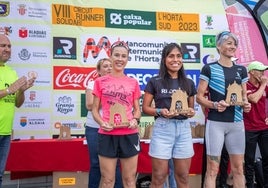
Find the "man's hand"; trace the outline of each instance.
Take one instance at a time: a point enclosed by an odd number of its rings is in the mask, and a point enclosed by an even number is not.
[[[36,77],[32,77],[31,79],[27,80],[26,84],[23,85],[20,89],[21,92],[23,92],[28,89],[34,85],[34,81],[36,80]]]
[[[263,76],[260,77],[260,83],[266,86],[268,83],[268,78],[267,77],[263,75]]]
[[[244,101],[243,109],[245,113],[246,113],[250,112],[251,108],[251,103],[250,103],[246,101],[245,103]]]
[[[11,94],[15,93],[23,86],[27,84],[27,78],[24,76],[20,78],[13,83],[8,87],[8,89],[10,93]]]

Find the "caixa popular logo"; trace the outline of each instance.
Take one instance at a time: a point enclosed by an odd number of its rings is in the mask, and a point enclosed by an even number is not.
[[[24,117],[24,116],[20,118],[20,124],[23,128],[24,127],[27,125],[27,117]]]
[[[102,49],[103,50],[104,50],[109,58],[111,51],[111,44],[109,40],[106,36],[104,36],[100,38],[98,42],[97,42],[92,38],[88,38],[86,42],[85,43],[83,53],[83,61],[86,62],[87,62],[87,59],[90,54],[94,59],[98,57],[98,56]]]
[[[61,89],[84,90],[87,86],[89,81],[95,80],[98,76],[98,74],[95,68],[76,67],[58,66],[54,66],[53,69],[53,88],[56,89]]]

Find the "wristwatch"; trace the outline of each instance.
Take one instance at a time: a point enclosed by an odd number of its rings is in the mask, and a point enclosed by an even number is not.
[[[214,101],[213,104],[214,109],[216,109],[217,111],[218,107],[218,102]]]

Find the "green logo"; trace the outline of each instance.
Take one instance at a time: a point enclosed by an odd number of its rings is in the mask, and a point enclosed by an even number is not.
[[[106,25],[106,27],[113,28],[118,28],[135,29],[152,30],[156,30],[156,16],[154,12],[133,11],[128,10],[125,10],[105,9]]]
[[[215,48],[216,46],[216,39],[215,35],[203,35],[203,47],[208,48]]]

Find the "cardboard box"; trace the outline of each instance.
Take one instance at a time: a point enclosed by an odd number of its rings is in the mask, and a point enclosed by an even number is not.
[[[189,180],[190,188],[196,188],[201,187],[201,175],[199,174],[190,174],[189,176]]]
[[[53,188],[88,188],[88,172],[83,172],[77,171],[79,172],[53,172]]]

